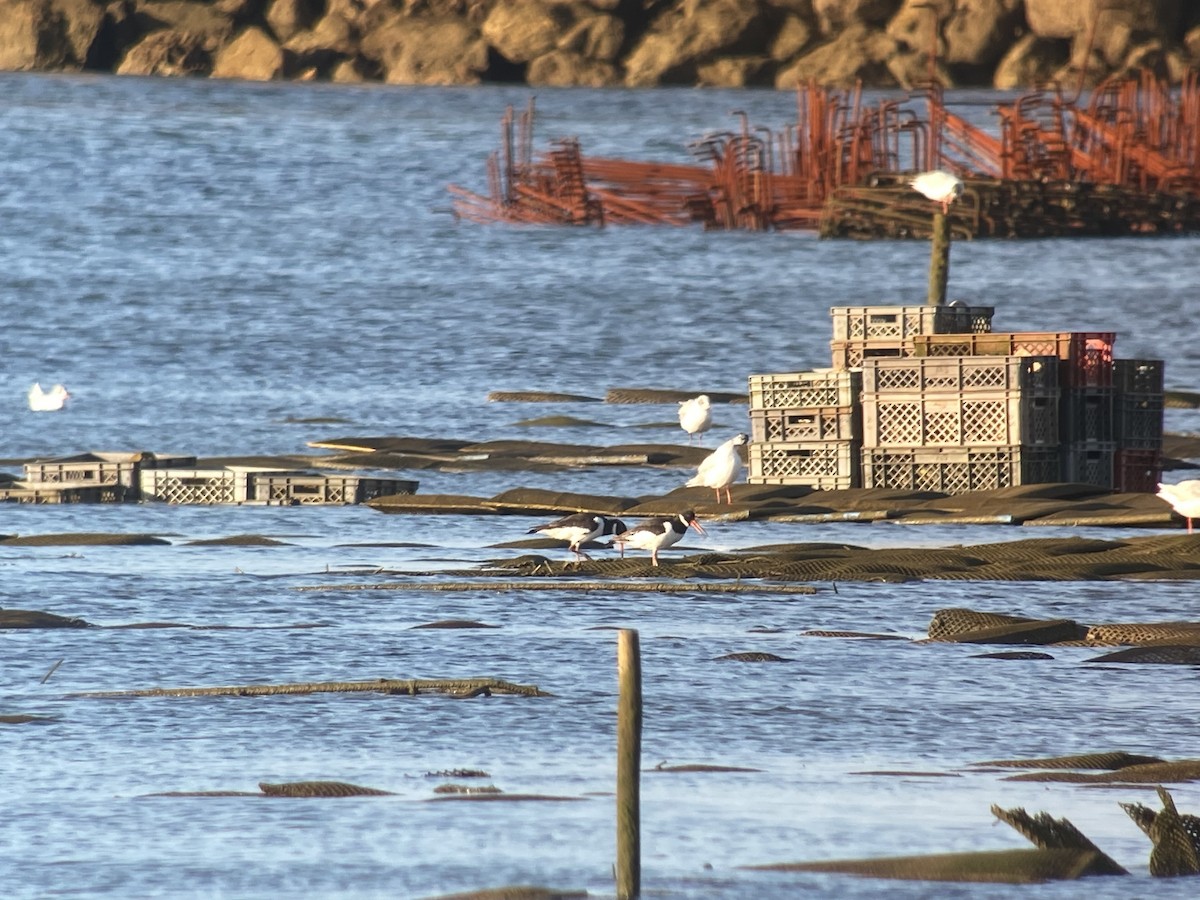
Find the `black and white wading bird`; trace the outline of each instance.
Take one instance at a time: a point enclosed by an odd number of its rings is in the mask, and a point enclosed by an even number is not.
[[[697,520],[694,511],[689,509],[675,516],[662,516],[647,518],[632,529],[616,534],[613,539],[614,544],[651,551],[651,565],[658,566],[658,551],[677,543],[683,536],[689,526],[701,534],[706,533]]]
[[[710,398],[706,395],[701,395],[679,403],[678,415],[681,428],[689,434],[689,444],[695,435],[703,433],[711,427],[712,421]]]
[[[939,170],[921,173],[910,179],[909,184],[916,190],[931,201],[941,204],[943,214],[948,213],[949,204],[960,197],[964,189],[963,181],[951,173]]]
[[[721,490],[725,491],[727,503],[731,503],[730,485],[735,482],[742,468],[742,461],[737,448],[747,443],[749,437],[742,432],[722,444],[701,462],[696,475],[685,484],[689,487],[707,487],[715,490],[718,504],[721,499]]]
[[[594,513],[576,513],[531,529],[527,533],[538,533],[550,538],[567,541],[569,550],[575,554],[576,561],[592,558],[581,548],[583,544],[605,535],[615,535],[625,531],[625,524],[619,519]]]

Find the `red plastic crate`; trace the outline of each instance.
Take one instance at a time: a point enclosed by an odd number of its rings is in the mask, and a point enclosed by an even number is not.
[[[914,356],[993,356],[998,355],[1057,356],[1060,360],[1060,382],[1063,387],[1111,387],[1113,383],[1113,347],[1116,336],[1114,332],[994,332],[979,334],[935,335],[915,335],[911,338]]]
[[[1152,449],[1118,449],[1115,454],[1114,467],[1114,486],[1116,490],[1124,492],[1155,493],[1162,474],[1162,454],[1160,450]]]

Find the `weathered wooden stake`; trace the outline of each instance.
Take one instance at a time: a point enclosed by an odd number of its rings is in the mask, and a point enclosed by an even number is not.
[[[931,254],[927,305],[942,305],[946,303],[951,238],[948,217],[941,213],[935,213],[933,217],[931,239]]]
[[[617,814],[616,893],[618,900],[634,900],[640,896],[640,758],[642,723],[642,690],[639,639],[637,630],[624,629],[618,632],[618,689],[616,810]]]

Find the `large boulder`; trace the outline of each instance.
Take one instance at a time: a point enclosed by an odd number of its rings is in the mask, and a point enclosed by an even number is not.
[[[944,60],[947,64],[993,68],[1017,39],[1024,24],[1022,0],[956,0],[954,8],[942,27],[945,44]]]
[[[777,26],[774,38],[767,47],[768,55],[777,62],[789,61],[797,57],[813,41],[815,30],[808,20],[799,15],[789,13],[784,15]]]
[[[857,25],[846,29],[832,40],[806,53],[793,63],[778,72],[775,79],[776,88],[793,89],[813,81],[824,85],[850,87],[860,78],[865,84],[882,87],[897,87],[899,82],[888,69],[888,61],[896,52],[896,42],[885,33],[862,25]]]
[[[992,69],[1016,39],[1022,26],[1022,0],[905,0],[904,5],[888,24],[887,31],[903,48],[929,53],[932,47],[942,63],[967,69]]]
[[[251,27],[246,29],[231,42],[220,49],[215,56],[212,73],[212,77],[258,81],[269,81],[282,78],[285,73],[285,58],[283,50],[262,28]]]
[[[586,87],[605,87],[616,86],[621,83],[621,75],[615,66],[611,63],[590,58],[563,50],[554,50],[534,60],[529,64],[526,74],[526,81],[529,85],[561,87],[577,86]]]
[[[70,57],[67,64],[71,69],[84,66],[104,24],[105,16],[104,6],[97,0],[51,0],[51,8],[61,16],[66,39],[70,47]]]
[[[775,63],[766,56],[735,56],[720,58],[698,67],[696,84],[703,87],[740,88],[758,86],[770,86],[773,82],[773,77],[776,67]]]
[[[319,0],[271,0],[266,12],[265,19],[277,41],[282,43],[287,41],[298,33],[311,29],[322,16],[324,4]]]
[[[514,63],[527,63],[555,49],[574,23],[574,16],[568,7],[536,0],[513,0],[495,6],[482,24],[480,31],[484,39],[506,59]]]
[[[1007,52],[997,67],[993,79],[993,86],[998,89],[1009,90],[1038,85],[1053,80],[1059,69],[1069,61],[1070,46],[1069,41],[1041,38],[1032,33],[1022,36]]]
[[[480,83],[482,74],[488,70],[488,47],[478,30],[463,19],[450,17],[409,17],[397,12],[365,33],[360,48],[361,54],[379,66],[387,83],[398,84],[456,85]]]
[[[1069,38],[1088,31],[1093,21],[1097,21],[1097,33],[1103,24],[1096,19],[1116,16],[1126,18],[1138,24],[1143,30],[1174,39],[1181,20],[1183,4],[1194,5],[1194,0],[1119,0],[1115,3],[1111,0],[1024,0],[1025,18],[1032,33],[1040,38]]]
[[[834,36],[849,28],[860,27],[876,28],[884,26],[896,13],[901,5],[901,0],[813,0],[813,8],[821,34],[827,36]]]
[[[584,58],[610,63],[616,63],[624,42],[626,33],[624,21],[619,17],[602,13],[582,17],[565,33],[557,45],[558,50],[577,55]]]
[[[135,25],[145,34],[161,29],[171,30],[198,35],[219,43],[225,43],[232,39],[238,29],[234,16],[212,5],[184,0],[134,0],[133,4]]]
[[[755,0],[682,0],[657,19],[625,60],[625,84],[637,87],[665,84],[695,84],[699,67],[724,57],[765,52],[771,36],[770,24],[761,5]]]
[[[152,32],[128,49],[116,67],[116,75],[153,76],[208,76],[212,68],[212,48],[206,37],[191,32],[164,29]]]
[[[18,71],[59,70],[80,68],[86,58],[87,50],[100,28],[102,12],[89,3],[57,3],[50,0],[0,0],[0,70]]]

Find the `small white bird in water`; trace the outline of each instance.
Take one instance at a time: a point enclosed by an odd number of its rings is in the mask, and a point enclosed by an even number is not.
[[[943,213],[948,213],[949,204],[961,196],[964,189],[963,181],[951,173],[940,170],[935,170],[918,174],[909,181],[910,185],[928,199],[941,204]]]
[[[716,450],[704,459],[698,467],[697,474],[685,484],[690,487],[702,486],[715,489],[717,502],[721,501],[721,490],[725,490],[727,503],[732,503],[730,485],[736,480],[743,464],[737,448],[747,443],[749,437],[742,432],[719,446]]]
[[[706,431],[711,427],[712,421],[710,398],[706,395],[701,395],[679,403],[678,415],[681,428],[689,434],[689,444],[695,435]]]
[[[32,411],[54,411],[61,410],[71,395],[62,384],[56,384],[48,391],[44,391],[38,382],[34,382],[27,394],[29,407]]]
[[[1159,484],[1157,496],[1171,505],[1175,512],[1187,520],[1187,533],[1193,534],[1193,519],[1200,518],[1200,480],[1186,480],[1173,484]]]

